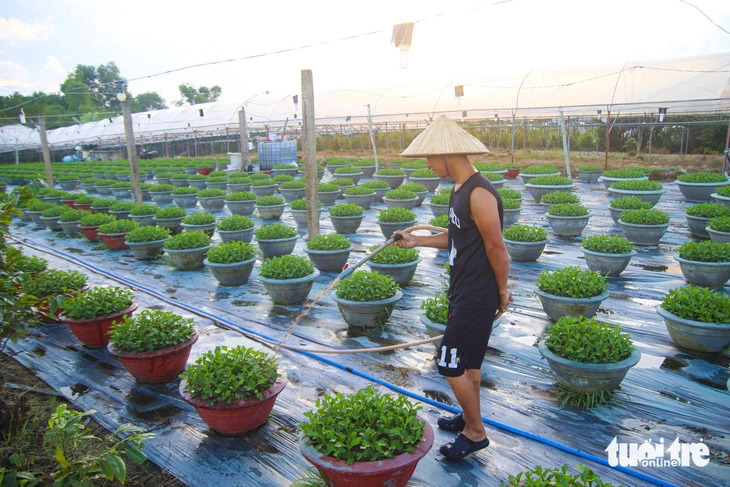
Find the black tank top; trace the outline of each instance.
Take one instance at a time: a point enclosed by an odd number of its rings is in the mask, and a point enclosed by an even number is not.
[[[503,224],[503,210],[502,201],[494,186],[479,171],[468,178],[457,191],[452,192],[449,205],[448,243],[450,270],[450,282],[448,295],[450,306],[481,306],[498,307],[500,301],[497,283],[485,250],[483,239],[471,215],[470,202],[471,192],[477,187],[483,187],[492,193],[497,200],[500,228]]]

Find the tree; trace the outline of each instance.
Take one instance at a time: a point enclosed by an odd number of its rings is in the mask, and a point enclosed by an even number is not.
[[[67,77],[60,89],[66,97],[73,97],[78,90],[91,95],[91,101],[84,100],[79,102],[68,101],[69,109],[73,106],[78,107],[82,105],[93,105],[97,111],[121,111],[121,106],[116,97],[118,81],[126,81],[121,76],[118,68],[115,63],[110,61],[97,67],[79,64]],[[83,90],[82,86],[86,86],[87,90]]]
[[[187,102],[188,104],[192,105],[202,103],[214,102],[218,100],[222,92],[221,88],[217,85],[215,85],[210,88],[203,86],[196,88],[189,83],[185,83],[178,86],[182,97],[182,99],[176,102],[176,106],[181,106]]]
[[[164,109],[168,108],[163,98],[157,92],[145,92],[134,97],[130,100],[131,110],[134,113],[147,111]]]

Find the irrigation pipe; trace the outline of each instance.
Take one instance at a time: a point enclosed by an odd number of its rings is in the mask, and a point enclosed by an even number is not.
[[[112,279],[123,283],[178,306],[219,323],[223,323],[250,338],[256,337],[274,344],[278,343],[272,338],[217,316],[194,307],[167,297],[153,290],[103,269],[94,266],[66,253],[36,242],[26,237],[20,239],[9,235],[12,240],[47,253],[53,254]],[[581,451],[546,438],[482,416],[482,421],[486,424],[559,450],[613,469],[654,485],[665,487],[677,487],[676,485],[632,469],[626,467],[609,465],[607,460],[587,452]],[[308,350],[296,351],[301,354],[385,387],[395,392],[455,414],[462,411],[459,409],[413,392],[386,381],[317,354]]]

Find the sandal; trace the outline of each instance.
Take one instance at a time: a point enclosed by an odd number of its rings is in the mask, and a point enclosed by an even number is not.
[[[459,413],[451,418],[447,418],[443,417],[438,418],[437,423],[439,428],[448,431],[462,431],[466,425],[466,423],[461,413]]]
[[[490,443],[488,438],[476,442],[471,440],[461,433],[459,433],[455,439],[450,443],[441,446],[440,452],[448,461],[457,461],[462,459],[474,452],[487,447]]]

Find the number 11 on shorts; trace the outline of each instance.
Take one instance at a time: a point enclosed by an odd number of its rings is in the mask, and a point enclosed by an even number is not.
[[[451,348],[449,352],[450,352],[450,361],[447,366],[446,360],[447,350],[447,346],[441,346],[441,352],[440,359],[438,364],[440,367],[457,368],[457,348]]]

